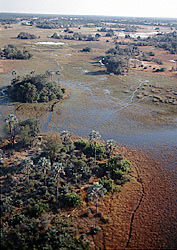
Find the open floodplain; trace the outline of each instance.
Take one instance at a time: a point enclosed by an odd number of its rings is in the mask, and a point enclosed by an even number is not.
[[[177,95],[177,73],[168,71],[175,64],[176,54],[171,54],[159,48],[149,48],[162,59],[167,70],[161,73],[153,73],[149,69],[132,69],[123,75],[118,76],[106,73],[105,67],[99,62],[101,57],[105,55],[105,51],[114,47],[114,42],[111,37],[107,43],[105,37],[101,37],[99,41],[83,41],[57,40],[49,38],[53,33],[59,31],[54,29],[42,29],[32,26],[23,26],[19,23],[7,29],[0,27],[0,48],[7,44],[13,44],[21,49],[27,48],[34,56],[29,60],[0,60],[0,86],[2,90],[0,98],[0,113],[1,135],[4,119],[8,114],[15,113],[19,119],[36,118],[41,121],[41,127],[43,132],[68,130],[75,135],[86,137],[92,129],[98,130],[104,139],[115,139],[120,145],[120,152],[135,165],[131,183],[126,184],[121,193],[112,195],[103,199],[99,205],[100,212],[109,218],[108,224],[102,225],[96,217],[97,223],[103,228],[102,232],[90,238],[98,249],[116,249],[115,245],[120,245],[119,249],[129,248],[136,249],[174,249],[176,244],[177,208],[176,200],[177,162],[177,103],[161,102],[156,99],[168,96]],[[53,79],[67,89],[69,97],[61,102],[44,104],[12,103],[3,90],[11,82],[13,69],[21,76],[28,74],[34,69],[36,75],[49,70],[54,72],[59,71],[60,75],[53,74]],[[92,218],[88,221],[80,216],[84,212],[84,208],[75,212],[73,216],[78,232],[82,231],[92,223]],[[21,40],[16,38],[21,31],[28,32],[41,37],[33,40]],[[82,27],[81,30],[73,28],[74,32],[80,31],[84,34],[97,34],[97,28]],[[144,27],[144,34],[154,34],[154,26],[148,28]],[[86,53],[80,51],[87,46],[91,48],[91,52]],[[170,28],[166,27],[161,30],[168,33]],[[148,47],[141,47],[142,50],[147,51]],[[143,34],[141,29],[138,34]]]

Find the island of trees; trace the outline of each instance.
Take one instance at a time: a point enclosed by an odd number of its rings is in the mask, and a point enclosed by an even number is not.
[[[14,101],[16,102],[29,103],[33,103],[48,102],[58,98],[58,100],[62,99],[64,92],[65,94],[65,89],[63,88],[57,83],[51,79],[52,73],[49,72],[51,71],[47,71],[43,74],[39,75],[32,76],[34,75],[27,75],[23,77],[19,77],[19,76],[14,78],[11,83],[11,86],[8,87],[7,92],[8,96]]]
[[[36,36],[33,34],[32,34],[25,32],[20,32],[17,37],[19,39],[35,39],[38,37]]]
[[[14,59],[18,60],[21,59],[26,60],[31,58],[32,56],[32,54],[28,52],[25,48],[22,50],[17,49],[17,47],[11,44],[9,45],[5,45],[3,49],[0,49],[0,59]]]

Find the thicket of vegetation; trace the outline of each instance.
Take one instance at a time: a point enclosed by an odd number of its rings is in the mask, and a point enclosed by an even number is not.
[[[135,40],[135,42],[128,42],[122,41],[118,42],[119,45],[127,45],[144,46],[152,46],[156,47],[161,48],[168,51],[172,54],[176,54],[177,52],[177,33],[175,30],[174,32],[168,33],[162,34],[164,33],[160,33],[155,36],[146,38],[145,39],[140,37],[137,39],[138,41]]]
[[[104,56],[104,60],[103,58],[102,61],[106,68],[108,73],[113,73],[119,75],[124,73],[126,68],[127,72],[128,71],[128,67],[127,65],[128,61],[124,58],[120,56],[116,55],[110,55],[105,57]]]
[[[13,45],[5,45],[3,49],[0,49],[0,59],[18,59],[16,60],[22,59],[27,60],[25,59],[30,59],[32,56],[32,54],[28,52],[25,48],[21,51],[22,50],[17,49],[17,47]]]
[[[140,51],[138,47],[136,46],[131,46],[121,47],[118,45],[116,45],[115,48],[112,48],[106,51],[106,54],[110,54],[122,56],[126,56],[126,57],[128,56],[134,58],[139,55],[140,55]]]
[[[1,195],[1,249],[88,249],[89,242],[84,241],[82,237],[76,238],[75,228],[62,217],[64,209],[79,207],[82,203],[82,199],[90,200],[97,203],[97,200],[108,192],[119,191],[121,186],[129,179],[128,174],[130,171],[130,162],[123,159],[122,155],[116,153],[112,139],[105,144],[99,142],[99,133],[93,130],[90,136],[90,140],[86,140],[80,139],[73,142],[71,135],[68,131],[62,131],[61,134],[51,134],[38,137],[38,131],[36,131],[37,121],[33,120],[19,122],[15,115],[9,115],[6,119],[6,126],[9,128],[9,140],[2,141],[0,149],[1,159],[1,174],[2,178]],[[6,162],[7,153],[11,157],[27,145],[18,144],[18,137],[20,137],[20,133],[16,135],[15,144],[11,145],[13,134],[11,132],[17,130],[17,125],[23,132],[23,126],[27,131],[30,127],[32,132],[28,136],[34,135],[37,140],[35,148],[33,145],[33,155],[26,157],[16,163],[12,161],[10,166]],[[89,185],[90,177],[100,180]],[[85,189],[81,188],[87,184]]]
[[[31,75],[27,75],[24,77],[16,77],[12,80],[11,84],[8,88],[7,92],[10,98],[14,101],[26,103],[43,102],[48,102],[55,99],[60,99],[62,98],[64,93],[65,93],[65,89],[61,87],[58,83],[52,81],[50,72],[47,71],[45,74],[37,75],[35,76]]]
[[[63,35],[55,33],[51,36],[51,38],[58,39],[74,40],[85,41],[98,41],[98,34],[97,36],[87,35],[80,33],[74,32],[76,33],[74,33],[71,35]]]
[[[103,57],[102,62],[105,66],[107,70],[108,73],[121,74],[125,73],[125,69],[128,73],[129,69],[129,60],[133,58],[135,58],[140,55],[140,51],[138,47],[137,46],[133,46],[121,47],[116,44],[115,48],[112,48],[106,51],[107,56]]]
[[[25,32],[20,32],[17,37],[19,39],[35,39],[38,37],[36,36],[33,34],[32,34]]]

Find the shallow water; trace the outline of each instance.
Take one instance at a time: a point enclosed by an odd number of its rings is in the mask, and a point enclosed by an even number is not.
[[[40,45],[64,45],[64,43],[62,42],[38,42],[35,44]]]
[[[147,38],[147,37],[156,35],[158,32],[154,31],[155,32],[139,32],[135,33],[127,32],[119,32],[117,33],[118,37],[125,37],[126,34],[128,34],[133,38],[137,38],[139,36],[142,38]]]
[[[65,100],[60,103],[55,105],[53,112],[44,112],[39,119],[40,119],[43,131],[61,131],[62,129],[66,129],[80,136],[88,136],[88,135],[92,129],[98,130],[104,139],[112,138],[122,144],[140,147],[152,147],[161,144],[168,143],[169,145],[173,145],[177,144],[174,139],[177,134],[177,126],[158,126],[146,123],[145,121],[131,118],[139,114],[143,114],[145,118],[154,110],[150,109],[145,109],[142,105],[142,101],[135,98],[136,90],[145,83],[148,84],[153,84],[156,82],[163,82],[161,78],[157,79],[151,78],[151,79],[146,76],[134,76],[123,78],[124,83],[131,81],[131,87],[128,94],[124,94],[118,91],[117,82],[113,82],[111,86],[107,84],[105,79],[99,81],[99,77],[97,77],[97,82],[93,80],[86,83],[84,83],[77,81],[61,81],[61,84],[71,91],[70,98]],[[2,93],[0,97],[0,122],[3,122],[4,117],[10,112],[15,112],[13,105],[9,101],[7,97]],[[28,118],[25,114],[18,111],[16,113],[19,119],[22,120]],[[127,115],[130,113],[134,115],[131,116]],[[83,68],[79,68],[82,72]]]

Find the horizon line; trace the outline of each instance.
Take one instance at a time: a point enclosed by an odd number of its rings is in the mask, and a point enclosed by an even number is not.
[[[61,14],[57,13],[59,14],[53,13],[40,13],[32,12],[34,13],[26,12],[7,12],[2,11],[1,13],[0,11],[0,14],[19,14],[36,15],[52,15],[50,16],[54,15],[57,16],[55,15],[62,16],[87,16],[104,17],[118,17],[135,18],[144,18],[153,19],[151,18],[160,19],[173,19],[177,20],[177,17],[163,17],[147,16],[149,17],[145,16],[124,16],[108,15],[104,15],[98,14],[100,15],[92,14]]]

